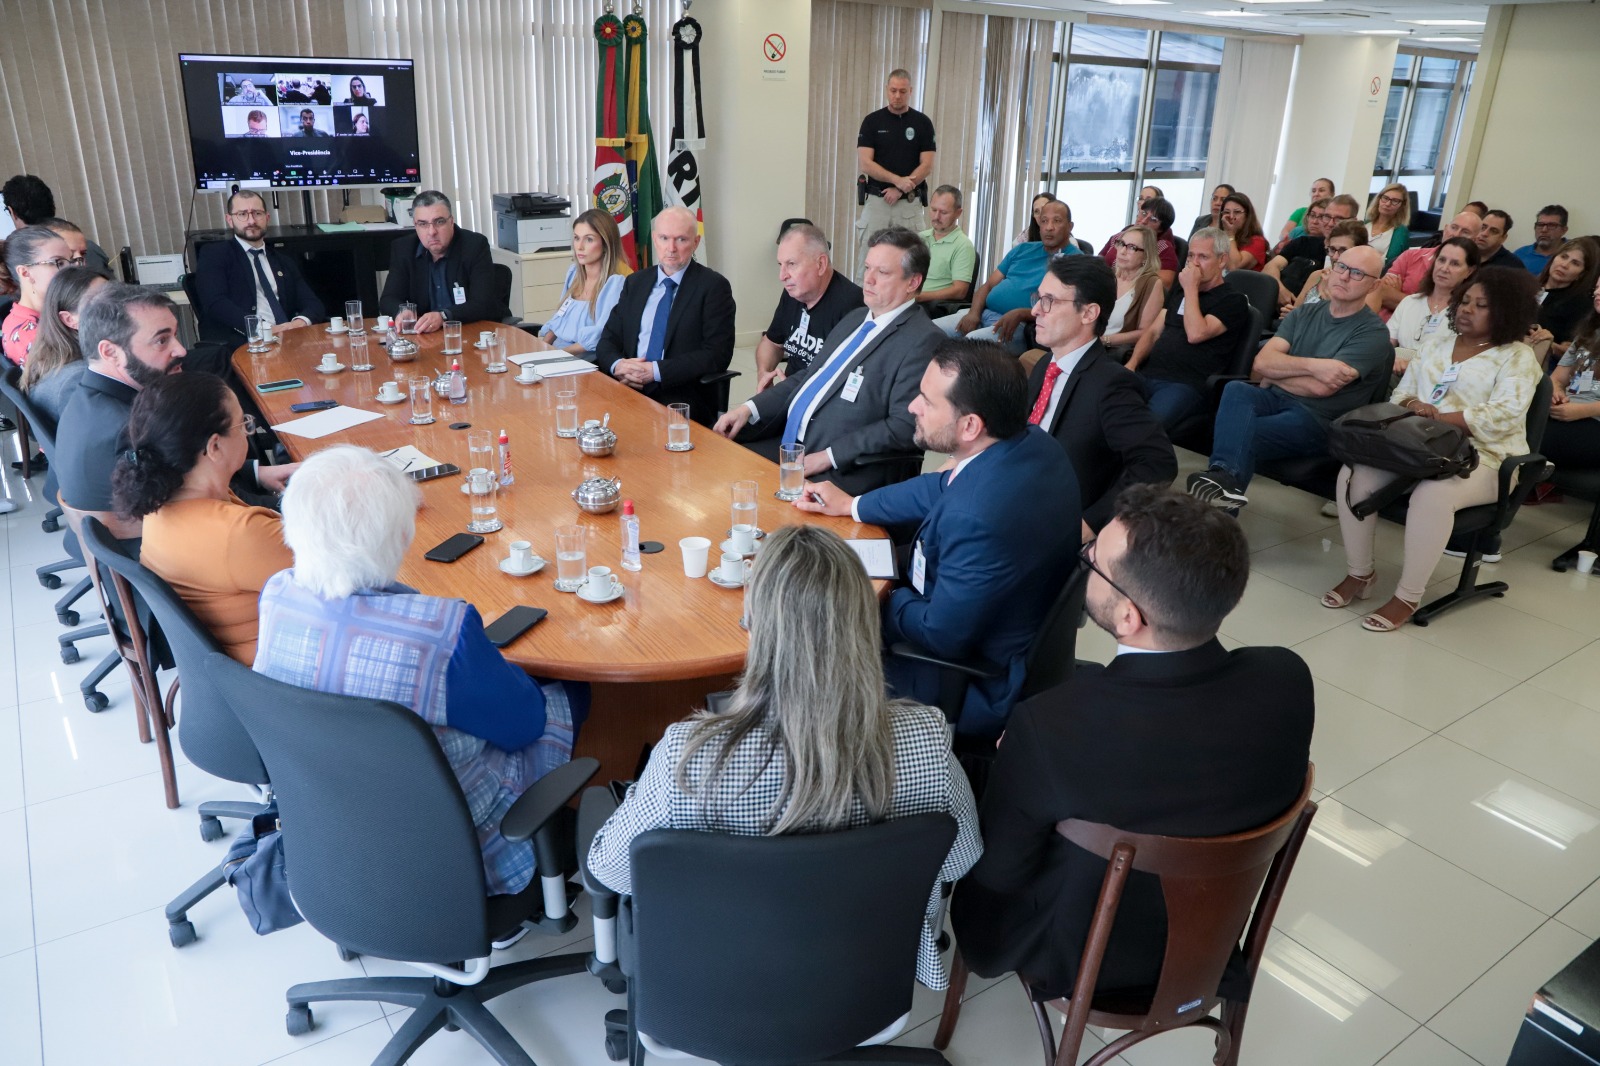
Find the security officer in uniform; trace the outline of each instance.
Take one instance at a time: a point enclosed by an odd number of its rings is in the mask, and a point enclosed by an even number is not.
[[[927,228],[924,212],[929,197],[926,179],[933,169],[936,154],[935,133],[931,120],[926,115],[910,107],[911,83],[909,72],[896,68],[888,77],[886,89],[887,106],[864,117],[858,136],[858,184],[863,205],[857,224],[857,279],[863,275],[867,235],[892,225],[918,232]]]

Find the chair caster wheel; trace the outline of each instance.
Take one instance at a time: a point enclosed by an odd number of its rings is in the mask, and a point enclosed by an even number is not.
[[[59,531],[60,527],[58,520],[53,518],[48,518],[41,521],[41,527],[44,532],[49,533],[53,533]]]
[[[75,646],[69,645],[63,645],[60,650],[60,658],[63,663],[69,665],[77,663],[81,658],[81,654]]]
[[[100,692],[92,692],[84,695],[84,702],[87,709],[94,714],[105,710],[109,705],[109,698]]]
[[[291,1036],[302,1036],[310,1032],[314,1026],[314,1019],[310,1008],[306,1005],[290,1006],[286,1014],[285,1023],[287,1033]]]
[[[341,961],[347,962],[354,961],[360,958],[360,953],[347,948],[342,945],[336,945],[338,956]]]
[[[62,584],[62,579],[55,574],[47,574],[39,576],[38,580],[43,588],[52,590],[60,588]]]
[[[219,839],[225,834],[219,818],[204,816],[200,818],[199,829],[201,839],[206,842],[211,842]]]
[[[626,1034],[611,1033],[607,1032],[605,1039],[605,1052],[608,1059],[614,1062],[620,1062],[628,1059],[628,1043]]]
[[[193,923],[187,920],[169,924],[169,939],[173,948],[182,948],[195,941],[198,937]]]
[[[626,994],[628,989],[627,979],[619,974],[612,976],[603,976],[601,980],[604,987],[611,993],[621,995]]]
[[[58,622],[62,625],[69,628],[78,626],[81,620],[79,613],[74,610],[67,610],[57,611]]]

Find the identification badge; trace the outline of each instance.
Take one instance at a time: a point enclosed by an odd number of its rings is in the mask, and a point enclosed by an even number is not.
[[[911,566],[911,582],[912,586],[918,594],[925,594],[925,580],[926,562],[923,552],[922,545],[919,540],[915,546]]]
[[[1452,384],[1458,379],[1460,371],[1460,365],[1453,362],[1443,375],[1430,394],[1429,403],[1436,405],[1449,393]]]
[[[453,296],[455,304],[460,305],[464,304],[467,298],[465,289],[460,283],[456,283],[453,287]]]
[[[849,375],[841,393],[841,398],[847,402],[854,402],[864,382],[864,373],[858,368]]]
[[[809,335],[809,330],[810,318],[808,310],[802,309],[800,314],[797,328],[799,333],[803,335]]]

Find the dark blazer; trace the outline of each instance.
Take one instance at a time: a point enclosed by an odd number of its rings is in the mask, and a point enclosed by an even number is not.
[[[1076,472],[1084,521],[1097,532],[1111,519],[1116,497],[1126,486],[1141,483],[1170,484],[1179,472],[1172,445],[1147,404],[1138,376],[1113,360],[1097,339],[1069,374],[1049,424],[1041,426],[1063,446]],[[1050,358],[1038,360],[1030,376],[1028,399],[1030,411],[1040,394]]]
[[[230,237],[224,241],[213,241],[200,245],[196,258],[196,293],[200,306],[196,308],[202,340],[233,343],[243,336],[246,316],[256,314],[256,293],[255,272],[250,258],[237,239]],[[265,268],[272,272],[280,302],[289,318],[303,316],[313,322],[325,321],[327,316],[323,305],[301,275],[293,258],[269,246],[263,255]]]
[[[981,659],[1004,667],[1000,677],[972,684],[956,731],[988,739],[999,735],[1023,681],[1027,648],[1068,577],[1076,570],[1081,525],[1075,474],[1063,450],[1035,426],[991,446],[973,458],[952,482],[947,473],[931,473],[860,496],[856,508],[861,522],[882,525],[921,522],[913,541],[925,559],[923,590],[917,592],[908,569],[906,584],[893,591],[884,610],[884,642],[908,641],[944,658]],[[932,704],[939,693],[937,668],[891,657],[888,664],[891,685],[900,694]]]
[[[914,399],[936,343],[945,337],[920,305],[914,303],[852,354],[847,368],[830,385],[809,422],[805,444],[808,452],[831,449],[836,469],[822,476],[855,496],[893,482],[896,466],[890,463],[858,465],[860,458],[896,453],[921,453],[914,441],[915,421],[908,408]],[[864,307],[847,313],[829,334],[816,358],[802,372],[751,398],[760,417],[739,439],[781,437],[792,401],[824,364],[858,330],[868,314]],[[864,381],[852,402],[840,395],[849,377],[859,369]]]
[[[1215,639],[1182,653],[1120,655],[1108,666],[1081,667],[1071,681],[1023,702],[1013,712],[988,782],[981,810],[985,855],[956,888],[952,912],[956,937],[973,972],[990,977],[1016,969],[1053,997],[1070,992],[1105,870],[1105,862],[1065,841],[1054,826],[1069,817],[1110,824],[1131,832],[1207,837],[1253,829],[1284,813],[1299,795],[1306,775],[1314,715],[1313,680],[1298,655],[1281,647],[1245,647],[1229,653]],[[1166,915],[1156,878],[1135,872],[1128,883],[1097,986],[1102,992],[1153,985],[1166,946]]]
[[[415,303],[420,314],[436,310],[450,318],[466,323],[483,320],[496,321],[509,317],[509,309],[496,292],[489,242],[485,236],[458,226],[444,256],[446,285],[449,293],[457,283],[465,289],[465,302],[442,308],[432,307],[430,283],[431,255],[424,250],[419,257],[421,242],[414,233],[397,239],[392,246],[388,277],[379,300],[379,313],[394,316],[403,302]]]
[[[729,282],[721,274],[693,260],[684,270],[668,318],[659,381],[645,386],[643,393],[664,405],[677,402],[689,403],[692,420],[710,426],[718,415],[719,391],[715,384],[702,385],[700,379],[708,374],[728,369],[734,348],[736,306]],[[594,356],[599,368],[609,374],[617,359],[643,358],[638,346],[642,316],[651,292],[659,278],[659,269],[654,267],[635,272],[624,281],[621,296],[609,316]]]

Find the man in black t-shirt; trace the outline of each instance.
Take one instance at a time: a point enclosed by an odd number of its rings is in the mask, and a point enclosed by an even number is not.
[[[777,257],[780,281],[784,288],[769,326],[757,345],[755,358],[758,374],[757,393],[807,368],[821,349],[826,336],[847,313],[863,306],[862,289],[833,268],[825,235],[817,226],[800,222],[786,229],[778,240]]]
[[[887,106],[864,117],[857,137],[858,172],[866,178],[866,200],[857,220],[857,278],[861,277],[869,234],[896,225],[918,232],[928,227],[924,217],[928,196],[926,180],[934,165],[936,155],[935,130],[929,117],[910,107],[911,79],[906,69],[891,71],[886,86]]]
[[[1249,303],[1244,295],[1223,285],[1223,272],[1231,242],[1226,232],[1205,227],[1190,239],[1188,261],[1162,310],[1138,340],[1126,366],[1141,374],[1152,410],[1164,428],[1170,431],[1205,403],[1208,376],[1228,372],[1230,360],[1249,321]]]

